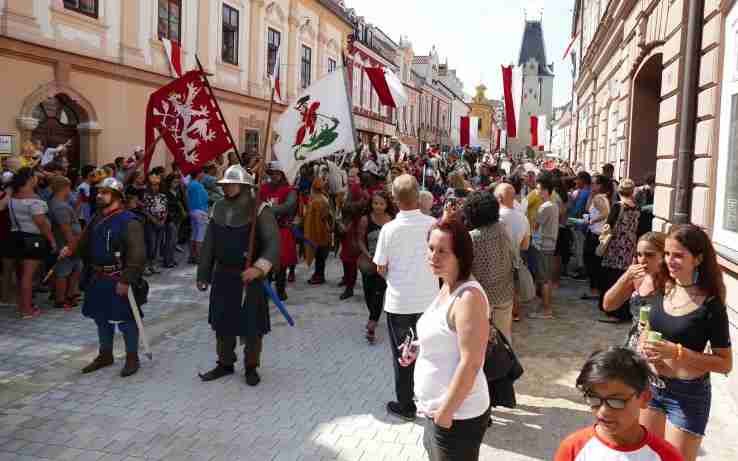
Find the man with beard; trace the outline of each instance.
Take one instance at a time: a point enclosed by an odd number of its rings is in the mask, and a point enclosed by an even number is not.
[[[81,371],[89,373],[113,364],[113,342],[116,323],[124,338],[126,354],[125,364],[120,374],[125,377],[135,374],[139,368],[138,348],[139,344],[139,333],[128,298],[129,286],[137,284],[142,275],[146,259],[143,225],[134,214],[124,208],[124,185],[118,180],[109,176],[98,185],[96,201],[98,211],[75,245],[61,249],[60,259],[78,254],[85,263],[87,276],[82,314],[96,321],[99,338],[99,355]]]
[[[287,300],[286,288],[287,274],[287,268],[298,263],[296,241],[291,229],[297,206],[297,193],[288,183],[279,161],[271,161],[266,170],[268,181],[263,184],[260,191],[262,201],[269,204],[279,226],[280,242],[280,262],[279,269],[274,273],[278,297],[283,301]]]
[[[265,204],[259,207],[256,219],[254,252],[251,266],[246,268],[254,208],[256,204],[253,177],[239,164],[228,168],[219,184],[223,187],[225,198],[215,203],[206,232],[197,273],[197,288],[205,292],[212,283],[210,298],[209,322],[216,334],[218,362],[215,368],[199,376],[204,381],[211,381],[233,373],[237,358],[235,351],[238,337],[244,346],[245,376],[248,385],[255,386],[261,381],[256,369],[260,363],[263,336],[270,331],[270,320],[267,300],[261,282],[274,266],[278,265],[280,260],[280,241],[278,224],[271,209]]]

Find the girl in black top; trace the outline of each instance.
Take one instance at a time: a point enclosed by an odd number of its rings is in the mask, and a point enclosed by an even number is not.
[[[641,341],[641,348],[658,373],[663,386],[652,385],[653,396],[648,409],[642,411],[641,422],[648,430],[672,443],[682,454],[686,461],[695,461],[707,425],[711,401],[710,373],[729,373],[732,368],[732,355],[722,273],[709,237],[698,227],[691,225],[675,226],[667,238],[665,246],[665,260],[670,276],[663,295],[657,297],[650,315],[650,331],[661,333],[663,340],[651,342],[645,336]],[[708,342],[711,349],[705,351]]]
[[[362,273],[362,282],[365,300],[370,315],[366,327],[366,339],[372,345],[375,341],[375,331],[382,312],[386,283],[385,279],[377,273],[376,268],[372,261],[377,244],[380,231],[382,227],[393,219],[394,215],[393,205],[389,194],[384,191],[378,191],[373,194],[367,214],[360,219],[358,229],[358,246],[361,253],[359,267]]]

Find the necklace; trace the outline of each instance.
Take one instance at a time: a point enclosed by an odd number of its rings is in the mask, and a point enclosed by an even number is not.
[[[676,283],[679,287],[684,288],[689,288],[697,285],[696,283],[686,284],[682,284],[677,280],[675,280]]]

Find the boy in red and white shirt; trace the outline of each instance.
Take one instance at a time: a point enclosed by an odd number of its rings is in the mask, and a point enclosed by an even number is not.
[[[577,380],[577,386],[584,394],[585,401],[591,408],[596,421],[594,426],[577,431],[562,442],[553,461],[683,461],[683,457],[671,444],[659,437],[648,432],[639,422],[640,410],[646,408],[651,398],[650,381],[655,378],[647,364],[637,353],[625,348],[611,348],[611,349],[594,353],[585,364]]]

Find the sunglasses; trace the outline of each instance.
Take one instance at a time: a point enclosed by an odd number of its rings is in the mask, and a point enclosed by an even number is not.
[[[616,410],[620,410],[624,409],[631,400],[639,394],[635,393],[626,399],[614,398],[604,398],[590,394],[584,394],[584,400],[587,405],[594,409],[596,408],[600,408],[603,404],[607,405],[610,409]]]

